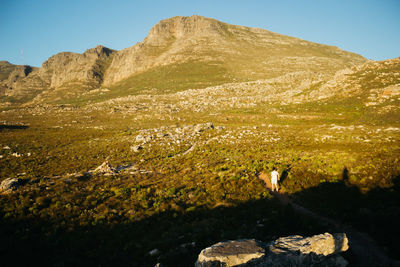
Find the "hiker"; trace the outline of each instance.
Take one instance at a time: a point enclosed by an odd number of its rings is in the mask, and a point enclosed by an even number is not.
[[[278,191],[279,189],[278,185],[278,181],[280,177],[279,178],[279,174],[275,167],[273,167],[273,171],[271,173],[271,181],[272,191]]]

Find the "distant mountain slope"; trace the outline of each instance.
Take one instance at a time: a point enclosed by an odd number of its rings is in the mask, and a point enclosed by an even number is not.
[[[386,121],[399,121],[400,115],[400,58],[380,61],[369,61],[364,64],[340,71],[330,80],[309,94],[310,99],[320,100],[333,99],[336,101],[344,101],[358,103],[366,112],[366,117],[373,118],[380,118]]]
[[[65,52],[52,56],[39,68],[9,66],[3,62],[0,71],[0,94],[5,99],[24,103],[79,101],[83,102],[98,95],[92,94],[88,98],[87,91],[101,87],[106,88],[103,99],[142,93],[164,93],[180,91],[192,88],[203,88],[231,82],[239,82],[278,77],[286,74],[304,71],[312,73],[320,79],[321,74],[326,80],[334,75],[336,71],[366,62],[362,56],[342,50],[336,47],[314,43],[256,28],[232,25],[209,18],[198,16],[175,17],[161,21],[152,28],[147,36],[142,42],[120,51],[116,51],[100,46],[88,50],[81,54]]]
[[[379,61],[369,61],[363,64],[337,72],[331,80],[312,93],[316,96],[314,97],[325,98],[335,95],[344,97],[357,96],[361,97],[365,100],[367,99],[375,101],[377,97],[382,100],[376,100],[379,102],[383,101],[382,99],[387,99],[400,94],[398,87],[400,86],[400,58],[396,58],[394,59]]]
[[[160,113],[183,111],[188,113],[193,112],[203,112],[208,113],[223,112],[231,110],[255,110],[266,107],[272,110],[284,107],[289,112],[296,112],[300,109],[318,113],[332,113],[339,109],[348,110],[356,117],[364,122],[382,120],[389,122],[398,122],[400,117],[400,58],[382,61],[369,61],[363,64],[339,71],[328,81],[323,74],[318,75],[310,71],[291,72],[274,78],[245,82],[226,83],[221,85],[208,87],[200,90],[192,89],[175,93],[151,96],[145,95],[130,96],[115,98],[101,102],[88,108],[114,109],[127,113],[133,113],[143,109],[155,116]],[[148,103],[151,99],[151,104],[144,107],[142,103]]]

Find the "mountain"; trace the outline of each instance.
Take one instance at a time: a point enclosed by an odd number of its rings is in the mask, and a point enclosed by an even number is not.
[[[175,17],[161,21],[151,29],[144,41],[134,46],[121,51],[115,56],[105,77],[105,85],[112,84],[153,67],[196,62],[200,64],[212,65],[222,69],[231,76],[241,80],[276,77],[285,73],[302,70],[308,70],[334,74],[336,70],[356,64],[364,62],[364,58],[358,55],[341,50],[335,47],[313,43],[261,29],[232,25],[212,19],[198,16],[190,17]]]
[[[12,66],[2,63],[0,79],[0,92],[6,100],[31,103],[44,102],[58,102],[73,101],[79,98],[84,99],[94,98],[98,95],[86,96],[89,90],[99,88],[107,88],[104,98],[109,98],[149,92],[158,93],[169,93],[194,88],[203,88],[233,82],[242,82],[274,78],[301,71],[306,71],[327,80],[340,70],[364,63],[366,59],[359,55],[331,46],[319,44],[275,33],[262,29],[233,25],[200,16],[183,17],[179,16],[163,20],[154,26],[144,40],[131,47],[118,51],[101,46],[87,50],[82,54],[67,52],[60,53],[51,57],[38,68],[26,66]]]

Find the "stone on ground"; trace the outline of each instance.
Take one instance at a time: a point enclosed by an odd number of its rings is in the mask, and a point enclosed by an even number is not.
[[[108,162],[109,161],[105,161],[93,171],[94,174],[111,175],[113,175],[117,173],[117,170],[111,166]]]
[[[0,194],[6,194],[11,192],[17,189],[19,185],[19,179],[15,178],[8,178],[4,180],[3,180],[0,185]]]

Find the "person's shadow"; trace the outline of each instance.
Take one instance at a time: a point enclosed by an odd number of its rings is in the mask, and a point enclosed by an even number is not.
[[[284,181],[288,176],[291,169],[291,166],[290,165],[282,171],[280,178],[280,183],[282,184]]]

